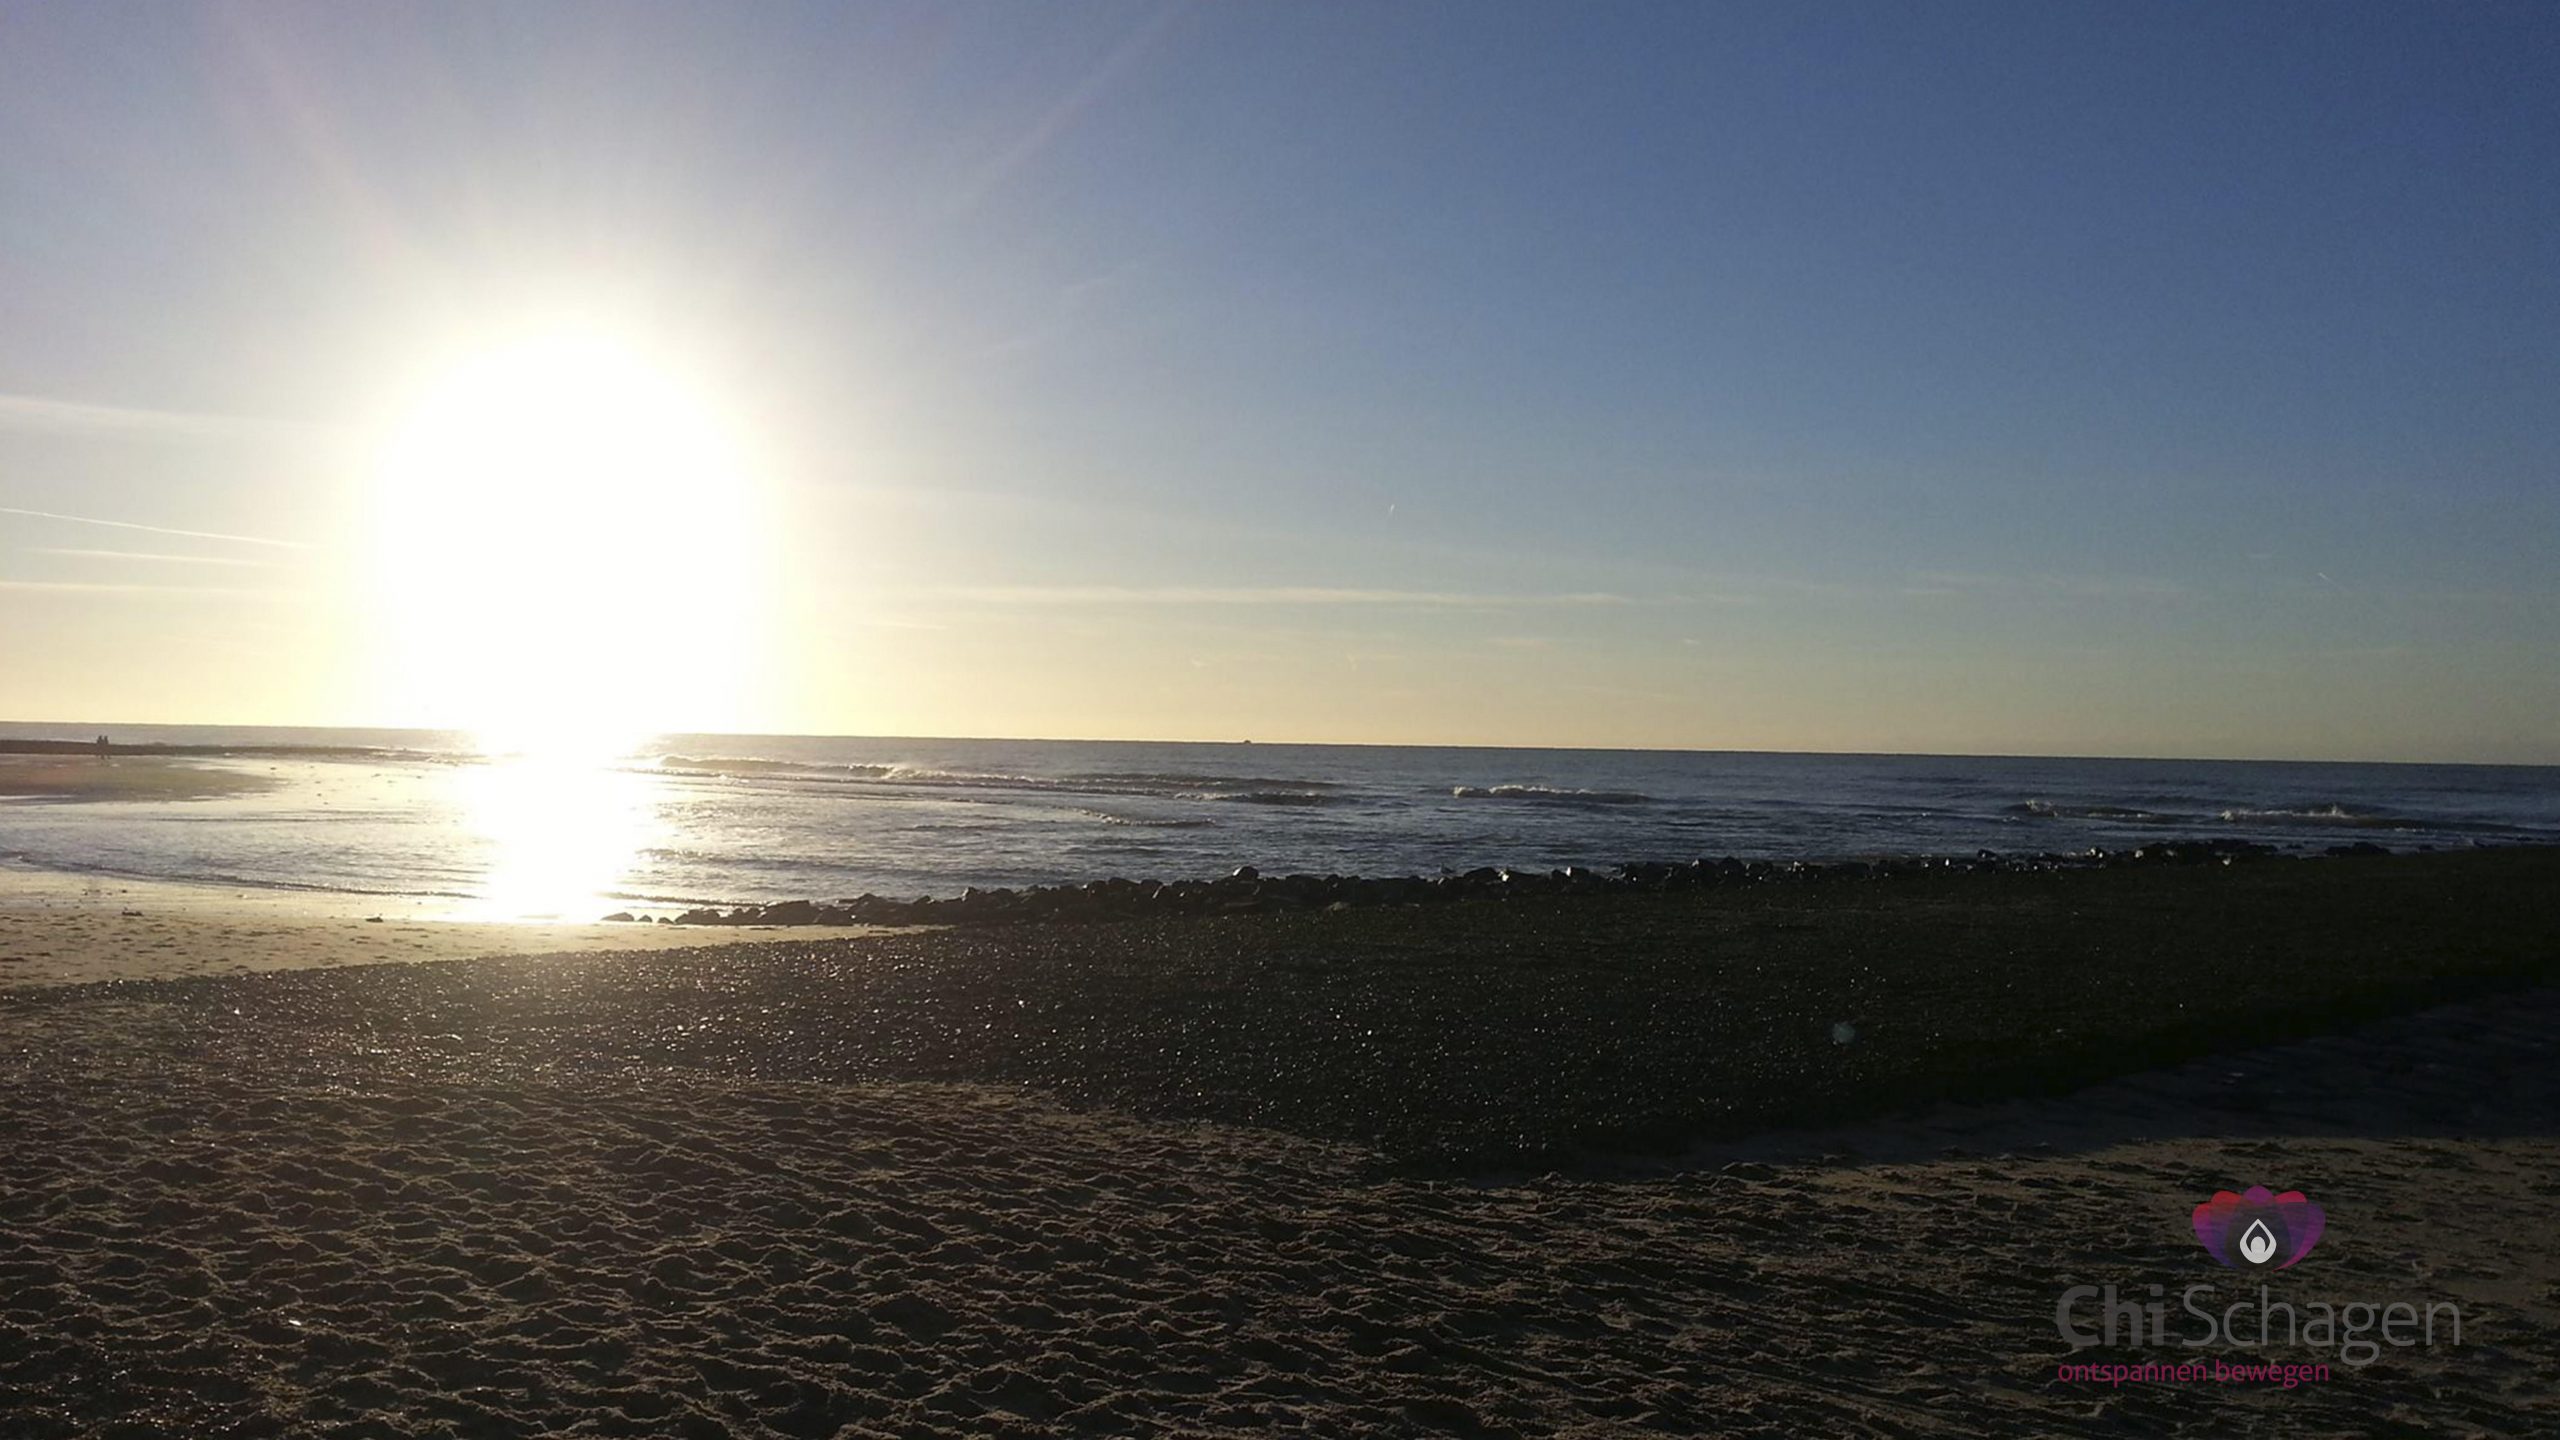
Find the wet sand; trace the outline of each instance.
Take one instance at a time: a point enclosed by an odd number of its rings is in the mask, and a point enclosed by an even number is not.
[[[413,899],[247,890],[71,875],[0,866],[0,986],[72,984],[574,951],[616,951],[698,945],[702,936],[667,925],[485,921],[451,918]],[[737,939],[804,938],[808,932],[750,928]],[[880,933],[878,927],[830,927],[833,937]]]
[[[207,799],[266,791],[280,783],[274,777],[219,764],[206,764],[183,758],[121,754],[102,756],[89,753],[8,753],[0,748],[0,801],[166,801]]]
[[[1313,1433],[1904,1435],[2547,1434],[2560,1424],[2560,1060],[2546,855],[2441,865],[2099,876],[2040,890],[2024,885],[1643,904],[1116,925],[0,990],[0,1433],[786,1436]],[[2186,1216],[2217,1188],[2302,1188],[2328,1208],[2329,1232],[2276,1296],[2459,1303],[2463,1345],[2398,1349],[2304,1387],[2061,1381],[2063,1361],[2324,1358],[2302,1351],[2069,1352],[2051,1318],[2069,1284],[2244,1286],[2195,1246]],[[2012,1097],[1920,1103],[1966,1072]],[[2228,1025],[2180,1019],[2181,997],[2211,992]],[[1850,1044],[1828,1038],[1844,993],[1864,1004]],[[2052,1016],[2086,1012],[2086,1033],[2053,1040]],[[1361,1032],[1412,1053],[1381,1066]],[[1738,1133],[1672,1145],[1677,1125]],[[1682,1085],[1724,1094],[1683,1110]]]

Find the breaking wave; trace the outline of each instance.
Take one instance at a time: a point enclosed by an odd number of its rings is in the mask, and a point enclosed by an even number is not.
[[[2186,818],[2129,806],[2098,804],[2078,806],[2059,806],[2039,798],[2003,807],[2001,814],[2020,819],[2085,819],[2115,821],[2130,823],[2160,823],[2177,821]]]
[[[889,775],[895,767],[885,765],[802,762],[742,757],[696,757],[670,754],[661,757],[655,768],[658,773],[706,778],[776,778],[830,780],[878,779]]]
[[[2294,806],[2223,806],[2199,812],[2184,813],[2113,804],[2070,804],[2035,798],[2002,807],[1998,813],[2006,821],[2094,821],[2133,825],[2190,825],[2210,823],[2256,830],[2325,829],[2493,834],[2529,834],[2524,828],[2487,821],[2415,815],[2325,802]]]
[[[1106,825],[1144,829],[1191,829],[1214,828],[1217,822],[1206,818],[1176,817],[1147,817],[1131,816],[1090,809],[1080,809],[1075,813]]]
[[[742,757],[665,756],[656,764],[655,773],[685,777],[847,785],[878,789],[999,791],[1220,801],[1273,805],[1319,805],[1335,802],[1340,786],[1330,781],[1167,771],[1111,771],[1041,775],[943,769],[905,764],[837,764]]]
[[[2221,811],[2219,818],[2227,823],[2263,826],[2408,831],[2440,831],[2487,834],[2530,834],[2524,827],[2488,821],[2419,816],[2353,808],[2336,802],[2298,808],[2232,808]]]
[[[1491,786],[1454,786],[1449,793],[1457,799],[1486,799],[1588,806],[1640,805],[1653,803],[1653,796],[1634,791],[1577,789],[1518,784],[1503,784]]]

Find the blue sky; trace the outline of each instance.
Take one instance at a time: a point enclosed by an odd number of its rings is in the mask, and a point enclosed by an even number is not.
[[[421,370],[532,313],[607,314],[662,338],[747,437],[768,499],[772,611],[728,724],[806,731],[2560,760],[2559,434],[2555,434],[2560,18],[2526,6],[1092,5],[0,8],[0,508],[295,542],[263,547],[0,513],[0,711],[19,718],[401,723],[361,658],[365,445]]]

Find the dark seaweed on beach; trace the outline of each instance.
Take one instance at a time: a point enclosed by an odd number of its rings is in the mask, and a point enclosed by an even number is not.
[[[2560,962],[2560,850],[2524,849],[2361,860],[1940,874],[1858,883],[956,930],[809,943],[398,966],[122,987],[211,1017],[201,1043],[257,1055],[370,1051],[384,1064],[468,1073],[645,1068],[789,1081],[992,1082],[1147,1116],[1224,1121],[1363,1143],[1406,1165],[1517,1166],[1868,1116],[1931,1099],[2049,1093],[2232,1046],[2286,1039],[2551,975]]]

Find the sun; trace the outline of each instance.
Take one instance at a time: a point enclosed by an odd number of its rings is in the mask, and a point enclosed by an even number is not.
[[[604,334],[542,333],[487,346],[440,374],[390,428],[377,469],[369,582],[376,614],[372,637],[392,704],[413,723],[472,731],[490,753],[615,754],[655,732],[732,729],[759,636],[761,504],[732,432],[698,386],[643,349]]]

